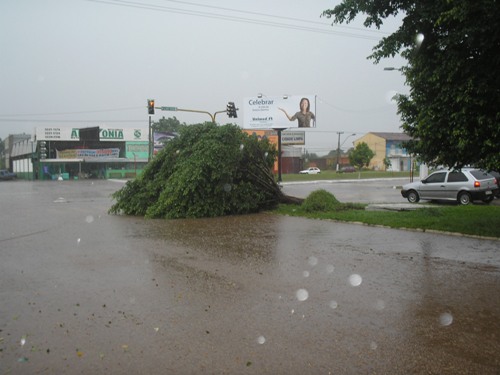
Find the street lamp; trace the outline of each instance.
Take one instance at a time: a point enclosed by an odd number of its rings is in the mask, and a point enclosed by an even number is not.
[[[342,143],[341,145],[340,142],[340,138],[341,134],[344,134],[344,132],[337,132],[338,136],[338,142],[337,157],[336,170],[337,174],[339,171],[340,153],[340,149],[343,144],[344,144],[349,137],[357,135],[355,134],[357,133],[353,133],[346,137]]]

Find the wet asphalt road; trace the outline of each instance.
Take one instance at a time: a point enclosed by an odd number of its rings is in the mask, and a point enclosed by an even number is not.
[[[349,180],[320,180],[308,182],[287,182],[283,183],[283,192],[288,195],[301,198],[306,198],[311,191],[321,189],[328,191],[334,195],[339,201],[344,202],[375,203],[409,203],[406,199],[402,197],[400,191],[402,185],[410,182],[408,178],[399,178],[360,180],[355,179],[353,173],[353,179]]]
[[[111,181],[16,182],[0,183],[0,374],[413,374],[496,374],[500,373],[500,242],[434,234],[412,232],[264,214],[213,219],[165,221],[107,215],[111,193],[122,185]]]

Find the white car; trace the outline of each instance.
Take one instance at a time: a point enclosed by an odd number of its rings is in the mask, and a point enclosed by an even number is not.
[[[299,174],[317,174],[321,173],[320,169],[316,167],[309,167],[308,169],[300,171]]]
[[[404,198],[407,198],[410,203],[417,203],[420,199],[427,200],[455,200],[462,205],[466,205],[476,200],[481,200],[486,203],[491,202],[498,193],[499,188],[496,178],[483,170],[467,168],[463,168],[460,170],[440,170],[433,173],[423,180],[407,184],[402,187],[401,193]]]

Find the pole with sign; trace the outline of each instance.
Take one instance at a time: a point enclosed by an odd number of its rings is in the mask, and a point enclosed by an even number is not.
[[[281,156],[282,152],[282,131],[287,129],[279,128],[274,128],[273,130],[277,131],[278,135],[278,183],[281,183],[282,181],[282,162],[281,164],[282,158]]]

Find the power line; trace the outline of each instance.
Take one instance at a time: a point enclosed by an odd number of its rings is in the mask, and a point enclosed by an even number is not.
[[[291,21],[295,21],[314,24],[324,26],[333,26],[333,25],[321,22],[291,17],[279,16],[260,12],[248,11],[231,8],[222,7],[211,5],[202,4],[190,2],[177,0],[161,0],[165,2],[170,2],[189,5],[194,6],[221,10],[239,13],[261,16]],[[387,35],[389,34],[384,32],[380,30],[376,30],[336,25],[335,27],[366,32],[369,32]],[[121,0],[114,0],[119,1]]]
[[[1,118],[6,116],[10,117],[25,116],[49,116],[55,115],[53,116],[66,115],[83,114],[96,113],[113,112],[124,111],[142,109],[146,108],[146,106],[142,107],[133,107],[123,108],[107,109],[101,110],[79,111],[70,112],[54,113],[45,113],[23,114],[0,114],[0,121],[2,120]]]
[[[57,119],[59,120],[49,119],[18,119],[0,118],[0,122],[25,122],[48,123],[147,123],[148,119],[136,120],[65,120]]]
[[[306,31],[331,35],[335,35],[371,40],[379,40],[379,38],[366,35],[316,28],[305,26],[293,25],[284,23],[232,16],[225,15],[218,13],[213,13],[162,6],[151,4],[145,4],[131,1],[119,0],[86,0],[86,1],[111,5],[116,6],[127,7],[157,11],[195,16],[207,18],[220,19],[228,21],[269,26],[273,27]],[[273,16],[269,17],[283,18],[287,17]],[[312,22],[310,21],[300,21],[303,22]],[[232,10],[237,12],[239,10]]]

